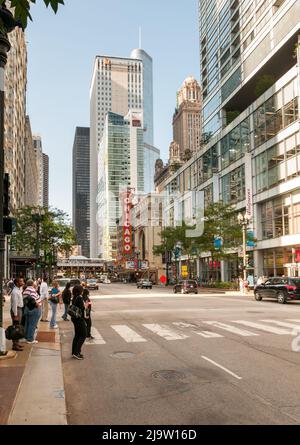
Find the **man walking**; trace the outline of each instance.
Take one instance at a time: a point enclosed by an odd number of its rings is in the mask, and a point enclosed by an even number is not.
[[[11,294],[11,314],[12,322],[14,325],[21,324],[22,317],[23,313],[23,298],[21,288],[22,288],[24,284],[24,280],[20,278],[16,278],[14,281],[14,287]],[[13,340],[13,348],[11,348],[15,351],[22,351],[23,347],[20,345],[19,340]]]
[[[49,305],[48,300],[49,295],[48,294],[48,287],[47,283],[45,279],[43,279],[41,284],[40,287],[40,295],[42,303],[42,316],[41,321],[44,322],[48,322],[48,318],[47,320],[48,314],[48,309]]]

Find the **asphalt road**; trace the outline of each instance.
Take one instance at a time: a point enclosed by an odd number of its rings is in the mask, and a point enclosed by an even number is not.
[[[151,290],[137,290],[132,284],[101,285],[99,292],[93,292],[93,331],[96,340],[85,343],[82,351],[85,357],[82,362],[71,358],[71,343],[73,335],[73,326],[71,322],[60,322],[65,387],[69,425],[93,425],[142,424],[146,425],[259,424],[298,424],[300,420],[300,351],[300,301],[281,305],[274,301],[257,302],[251,297],[207,294],[176,296],[164,288],[156,287]],[[292,330],[299,325],[299,335]]]

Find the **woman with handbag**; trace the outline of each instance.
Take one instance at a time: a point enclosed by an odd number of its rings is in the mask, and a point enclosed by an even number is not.
[[[35,289],[33,280],[28,280],[26,283],[26,288],[23,293],[23,301],[25,309],[24,308],[25,324],[25,334],[26,342],[30,344],[34,344],[39,342],[34,338],[36,332],[39,320],[41,316],[41,300]]]
[[[84,344],[87,334],[87,329],[85,319],[84,320],[86,305],[83,299],[83,287],[80,285],[75,285],[73,289],[73,295],[72,304],[69,310],[74,309],[73,313],[71,313],[71,319],[74,325],[75,334],[72,345],[72,357],[78,360],[82,360],[84,358],[81,352],[82,345]]]
[[[61,293],[59,289],[59,284],[56,280],[54,283],[53,281],[53,286],[50,293],[49,300],[52,311],[52,315],[50,323],[50,328],[53,329],[57,329],[58,327],[56,321],[57,307],[60,302],[61,305]]]

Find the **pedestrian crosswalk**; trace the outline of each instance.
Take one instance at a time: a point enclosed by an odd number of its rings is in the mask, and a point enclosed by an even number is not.
[[[179,321],[160,324],[143,324],[132,326],[118,324],[114,325],[99,327],[100,331],[93,326],[92,329],[93,340],[86,343],[88,345],[106,345],[112,338],[111,333],[108,334],[107,329],[111,329],[113,333],[117,335],[120,340],[129,343],[144,343],[153,340],[157,337],[167,341],[182,341],[197,336],[207,340],[220,339],[226,337],[236,336],[241,337],[256,337],[267,334],[287,336],[287,335],[294,336],[300,331],[300,319],[288,319],[282,320],[265,319],[256,321],[250,320],[232,320],[223,322],[212,320],[205,320],[195,323],[191,323],[183,321]]]

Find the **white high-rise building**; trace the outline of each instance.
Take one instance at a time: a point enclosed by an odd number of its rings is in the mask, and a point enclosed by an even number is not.
[[[90,237],[91,241],[90,246],[90,253],[91,257],[95,257],[99,256],[97,215],[98,207],[97,201],[98,189],[98,159],[99,147],[102,137],[107,113],[112,112],[124,117],[127,115],[130,110],[141,111],[147,110],[144,114],[144,141],[153,146],[153,103],[152,70],[152,59],[147,53],[142,50],[134,50],[131,58],[123,58],[107,56],[97,56],[95,60],[94,68],[90,93]]]

